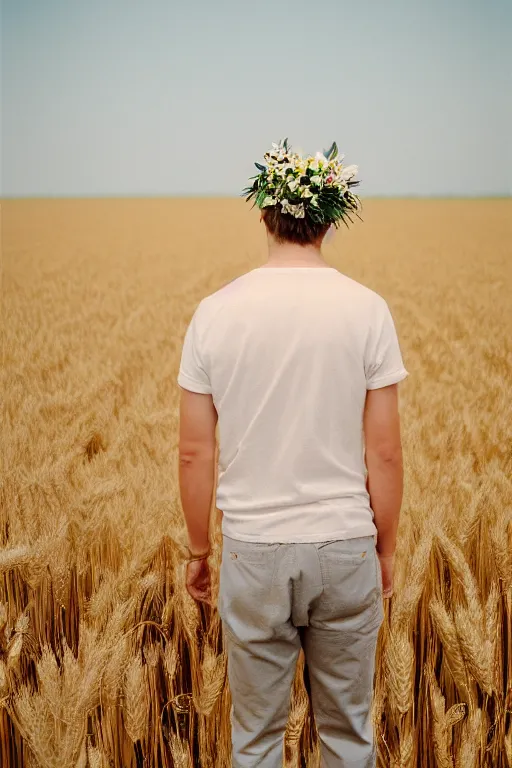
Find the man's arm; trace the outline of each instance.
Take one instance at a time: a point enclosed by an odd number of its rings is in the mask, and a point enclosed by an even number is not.
[[[403,470],[398,403],[398,383],[367,391],[363,424],[365,439],[365,455],[368,472],[367,486],[370,497],[370,505],[374,513],[374,521],[378,532],[377,549],[380,555],[385,557],[395,554],[396,538],[403,492]]]
[[[189,537],[189,547],[192,553],[201,554],[209,548],[209,526],[214,490],[215,476],[216,438],[215,432],[218,418],[211,394],[196,393],[181,388],[180,413],[179,462],[179,480],[181,501]]]

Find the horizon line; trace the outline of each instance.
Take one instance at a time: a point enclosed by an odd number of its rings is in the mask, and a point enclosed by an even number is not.
[[[30,194],[16,195],[0,195],[0,203],[27,200],[118,200],[123,199],[130,200],[153,200],[160,199],[193,200],[208,200],[215,199],[244,201],[243,195],[189,193],[185,194],[167,194],[163,193],[147,194],[138,194],[134,193],[126,194],[113,193],[101,194],[58,194],[34,195]],[[364,196],[360,195],[361,200],[499,200],[504,200],[512,198],[512,192],[508,193],[459,195],[447,193],[441,194],[402,194],[390,195],[380,194]]]

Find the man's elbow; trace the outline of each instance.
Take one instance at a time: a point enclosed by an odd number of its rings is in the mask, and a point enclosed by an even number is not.
[[[401,445],[392,444],[394,445],[381,445],[378,447],[372,449],[366,448],[366,459],[367,463],[373,463],[395,465],[401,465],[403,457]]]
[[[180,446],[179,451],[179,466],[186,467],[198,463],[213,461],[215,457],[215,443],[214,445],[196,446],[192,447],[188,446]]]

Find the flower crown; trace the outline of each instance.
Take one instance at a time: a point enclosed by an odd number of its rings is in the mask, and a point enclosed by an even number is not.
[[[352,222],[351,213],[360,218],[358,211],[361,207],[360,199],[350,190],[360,182],[353,180],[359,169],[356,165],[342,166],[343,155],[338,157],[338,149],[335,141],[328,151],[311,156],[303,157],[291,151],[286,138],[277,144],[272,142],[272,149],[263,156],[267,165],[255,164],[260,173],[252,178],[254,183],[242,191],[247,201],[254,198],[254,204],[261,209],[280,204],[282,214],[289,214],[297,218],[308,218],[314,223],[338,225],[341,220],[348,226],[346,219]]]

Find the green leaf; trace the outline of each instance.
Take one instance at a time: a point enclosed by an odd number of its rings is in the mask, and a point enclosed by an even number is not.
[[[266,172],[267,170],[268,169],[264,166],[256,162],[255,163],[256,168],[262,172]]]
[[[331,146],[328,150],[323,153],[327,160],[331,160],[335,158],[336,157],[338,153],[338,149],[336,143],[337,142],[333,142]]]

